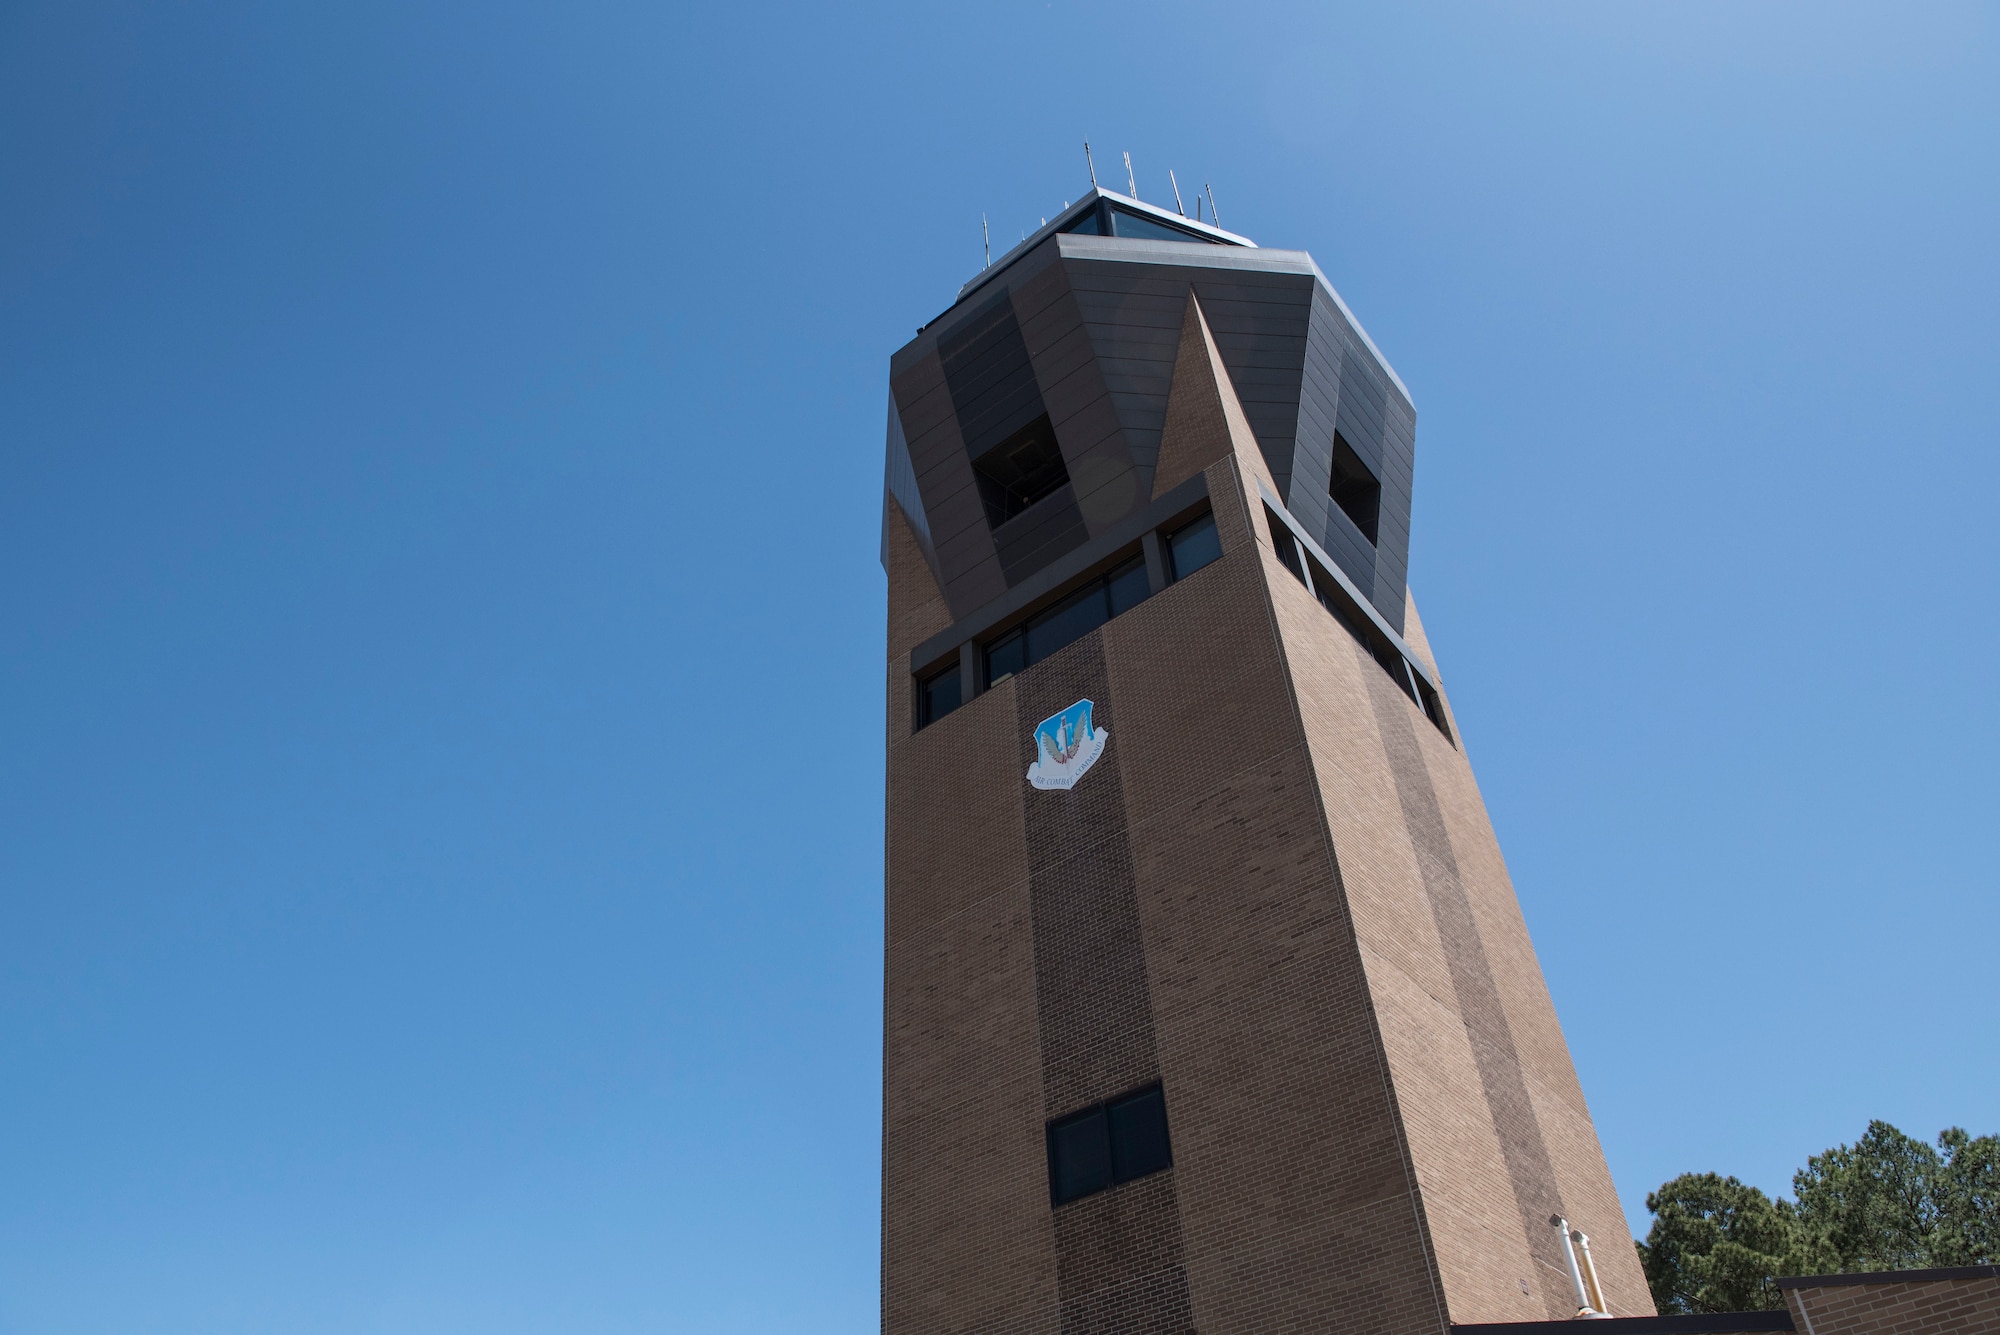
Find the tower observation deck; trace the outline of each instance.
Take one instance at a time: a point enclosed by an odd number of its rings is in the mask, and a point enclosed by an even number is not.
[[[1447,1331],[1452,1324],[1566,1319],[1579,1305],[1556,1215],[1611,1241],[1594,1258],[1603,1306],[1624,1317],[1653,1312],[1593,1125],[1407,582],[1416,416],[1404,386],[1312,259],[1096,190],[964,285],[953,305],[891,357],[882,555],[888,574],[883,1328],[889,1332]]]

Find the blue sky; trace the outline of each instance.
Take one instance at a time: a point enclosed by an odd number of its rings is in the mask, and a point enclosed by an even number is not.
[[[1313,253],[1412,390],[1419,412],[1412,579],[1634,1230],[1648,1189],[1682,1169],[1718,1169],[1778,1191],[1805,1156],[1886,1117],[1914,1133],[2000,1130],[1994,811],[2000,248],[2000,6],[1799,4],[674,6],[70,4],[17,0],[0,11],[0,1332],[873,1331],[876,1319],[883,576],[875,563],[886,357],[977,268],[982,212],[1003,245],[1085,188],[1080,141],[1133,156],[1145,198],[1209,179],[1229,228]]]

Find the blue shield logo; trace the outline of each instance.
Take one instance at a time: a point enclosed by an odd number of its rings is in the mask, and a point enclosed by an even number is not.
[[[1034,729],[1037,757],[1027,772],[1027,779],[1035,788],[1047,790],[1067,790],[1073,787],[1096,762],[1108,742],[1108,730],[1092,727],[1093,702],[1085,698],[1041,722]]]

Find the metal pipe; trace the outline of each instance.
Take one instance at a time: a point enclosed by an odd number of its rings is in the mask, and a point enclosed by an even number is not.
[[[1591,1305],[1583,1280],[1567,1220],[1559,1215],[1552,1215],[1549,1221],[1561,1234],[1567,1268],[1577,1300],[1578,1310],[1576,1314],[1579,1318],[1595,1315],[1595,1310]]]
[[[1593,1305],[1598,1313],[1605,1316],[1611,1315],[1601,1290],[1590,1249],[1589,1237],[1580,1231],[1575,1231],[1572,1236],[1580,1249],[1584,1275]]]

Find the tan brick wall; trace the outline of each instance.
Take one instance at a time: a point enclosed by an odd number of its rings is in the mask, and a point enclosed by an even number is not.
[[[1513,890],[1465,759],[1273,557],[1253,480],[1268,477],[1196,305],[1190,302],[1162,457],[1162,477],[1202,464],[1225,554],[1073,645],[912,736],[906,652],[950,617],[909,533],[891,524],[883,1285],[885,1331],[1443,1331],[1447,1323],[1568,1317],[1573,1305],[1548,1211],[1558,1207],[1592,1235],[1614,1311],[1652,1312]],[[1164,1082],[1176,1164],[1170,1171],[1052,1210],[1047,1196],[1044,1121],[1158,1077]],[[1072,793],[1039,793],[1024,783],[1034,721],[1087,696],[1112,735],[1105,757]],[[1412,610],[1412,646],[1429,654]]]
[[[1814,1335],[1993,1335],[2000,1330],[2000,1274],[1862,1284],[1820,1285],[1803,1284],[1787,1290],[1786,1295],[1796,1330]]]
[[[884,1044],[883,1317],[885,1331],[1050,1333],[1058,1329],[1055,1241],[1049,1213],[1042,1136],[1044,1120],[1025,838],[1018,783],[1010,765],[994,765],[990,756],[1012,756],[1016,730],[1011,687],[1004,684],[913,736],[906,735],[890,748]]]
[[[1336,1316],[1373,1331],[1438,1331],[1443,1323],[1369,1015],[1368,999],[1281,662],[1233,464],[1207,469],[1226,554],[1224,560],[1171,587],[1106,628],[1106,654],[1123,725],[1124,770],[1161,1067],[1168,1095],[1190,1286],[1197,1328],[1207,1331],[1319,1329]]]
[[[1425,761],[1509,1031],[1553,1171],[1564,1214],[1593,1240],[1592,1254],[1607,1303],[1618,1315],[1649,1315],[1656,1311],[1629,1238],[1628,1227],[1511,881],[1460,735],[1457,748],[1431,727],[1417,726]],[[1421,655],[1435,663],[1412,598],[1405,620]],[[1565,1270],[1555,1272],[1553,1255],[1544,1257],[1545,1269],[1557,1281],[1564,1308],[1573,1302]]]

